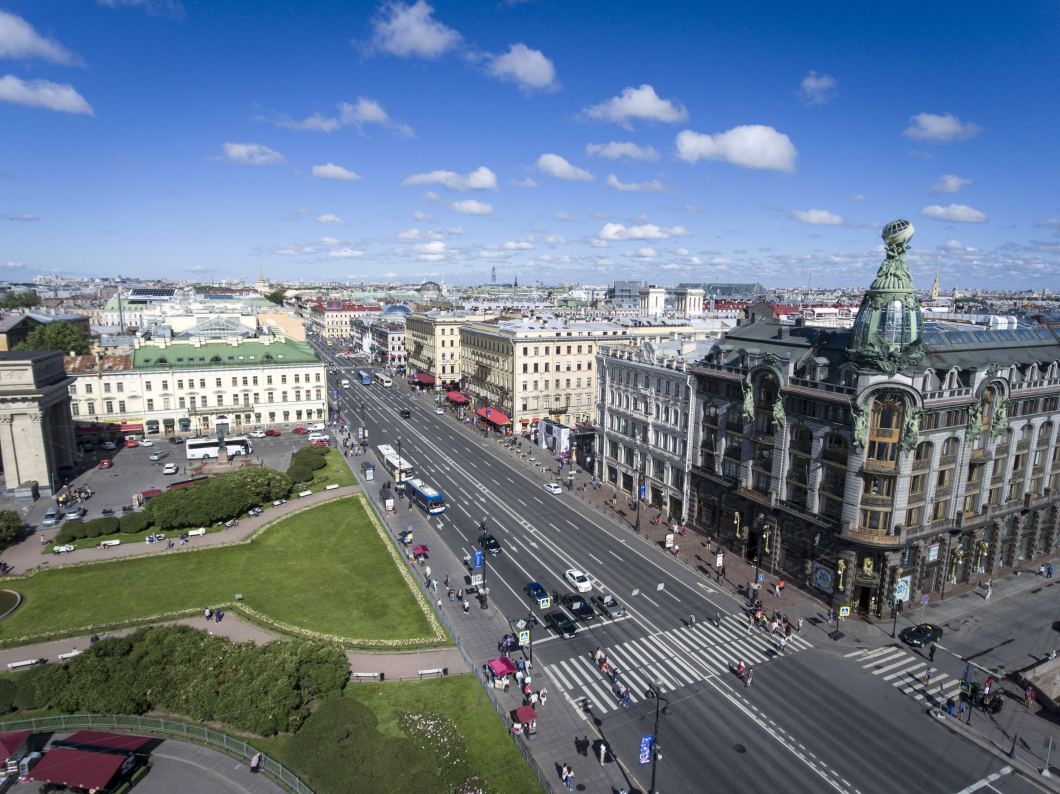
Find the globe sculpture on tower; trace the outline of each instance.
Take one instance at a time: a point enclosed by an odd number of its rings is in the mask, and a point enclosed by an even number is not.
[[[875,368],[894,376],[900,369],[917,364],[924,356],[923,337],[923,316],[905,256],[915,229],[908,220],[897,219],[887,223],[882,232],[886,255],[872,284],[864,297],[853,328],[847,352],[852,359],[863,366]]]

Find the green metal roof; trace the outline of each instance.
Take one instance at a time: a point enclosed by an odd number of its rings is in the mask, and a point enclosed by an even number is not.
[[[268,365],[323,364],[308,344],[287,339],[283,342],[264,343],[256,340],[244,340],[234,346],[226,342],[210,343],[196,347],[190,344],[173,344],[165,348],[147,346],[136,349],[133,353],[133,370],[179,369],[204,369],[222,367]]]

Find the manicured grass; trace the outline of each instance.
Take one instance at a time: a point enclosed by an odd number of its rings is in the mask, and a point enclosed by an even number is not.
[[[341,700],[353,700],[365,708],[344,704],[335,707],[326,702],[307,720],[297,735],[253,742],[303,777],[320,794],[336,794],[352,790],[369,794],[386,794],[410,791],[435,792],[445,790],[432,775],[423,753],[404,738],[398,723],[398,711],[403,708],[415,713],[438,712],[450,718],[466,740],[470,770],[488,783],[489,790],[498,794],[537,794],[542,790],[474,675],[428,680],[377,684],[349,683]]]
[[[0,591],[0,616],[14,607],[17,602],[17,596],[13,593],[4,591]]]
[[[141,620],[163,613],[231,602],[241,593],[245,605],[276,620],[316,632],[364,640],[399,640],[432,636],[430,624],[366,514],[359,498],[348,498],[326,503],[280,521],[249,545],[210,549],[71,568],[46,570],[27,580],[8,580],[26,598],[22,607],[0,625],[0,639],[50,632],[72,631],[82,627],[126,620]]]
[[[341,450],[331,448],[326,455],[327,467],[313,472],[316,479],[326,476],[328,478],[326,482],[316,482],[310,487],[310,491],[317,492],[324,490],[327,486],[336,484],[342,487],[357,484],[356,479],[343,457]]]

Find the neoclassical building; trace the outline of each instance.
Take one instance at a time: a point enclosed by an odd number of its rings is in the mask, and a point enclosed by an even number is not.
[[[967,323],[925,322],[905,258],[913,226],[902,220],[890,222],[882,233],[888,254],[863,301],[852,329],[837,330],[779,323],[751,306],[741,324],[723,337],[695,370],[698,387],[697,452],[691,469],[693,520],[725,541],[735,551],[829,596],[832,604],[879,616],[890,599],[934,601],[963,593],[987,579],[1050,554],[1057,548],[1059,465],[1056,428],[1060,418],[1060,342],[1050,329],[1028,326],[1004,331]]]

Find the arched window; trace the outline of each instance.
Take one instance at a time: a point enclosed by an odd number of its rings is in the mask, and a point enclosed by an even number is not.
[[[774,425],[773,406],[779,392],[779,385],[774,375],[765,375],[759,379],[757,390],[757,397],[755,413],[755,432],[771,436],[774,432]]]
[[[162,357],[163,358],[158,358],[155,360],[155,364],[165,365],[168,364],[168,360],[166,358]]]
[[[1020,431],[1019,439],[1019,443],[1029,443],[1031,439],[1032,426],[1029,424],[1025,424]]]
[[[1046,422],[1039,429],[1036,446],[1039,448],[1043,448],[1048,447],[1052,433],[1052,422]]]
[[[809,451],[812,446],[813,435],[811,430],[803,424],[793,426],[791,430],[793,445],[802,450]]]
[[[952,437],[947,439],[943,442],[942,453],[943,456],[947,456],[956,455],[958,449],[960,445],[960,439],[956,437]]]
[[[845,437],[837,433],[833,433],[826,436],[824,444],[825,451],[837,455],[845,456],[843,462],[845,462],[845,457],[849,449],[849,443]]]
[[[918,462],[922,461],[925,465],[929,465],[933,454],[933,444],[929,441],[924,441],[917,445],[914,455],[914,460]]]
[[[895,299],[888,304],[884,326],[881,335],[886,343],[892,345],[899,345],[908,340],[908,334],[905,325],[905,313],[902,301]]]
[[[869,431],[868,460],[880,463],[893,463],[897,461],[898,438],[904,410],[904,402],[895,394],[878,396],[873,402]]]
[[[211,365],[212,364],[218,364],[222,363],[222,360],[220,356],[213,356],[210,360]]]

